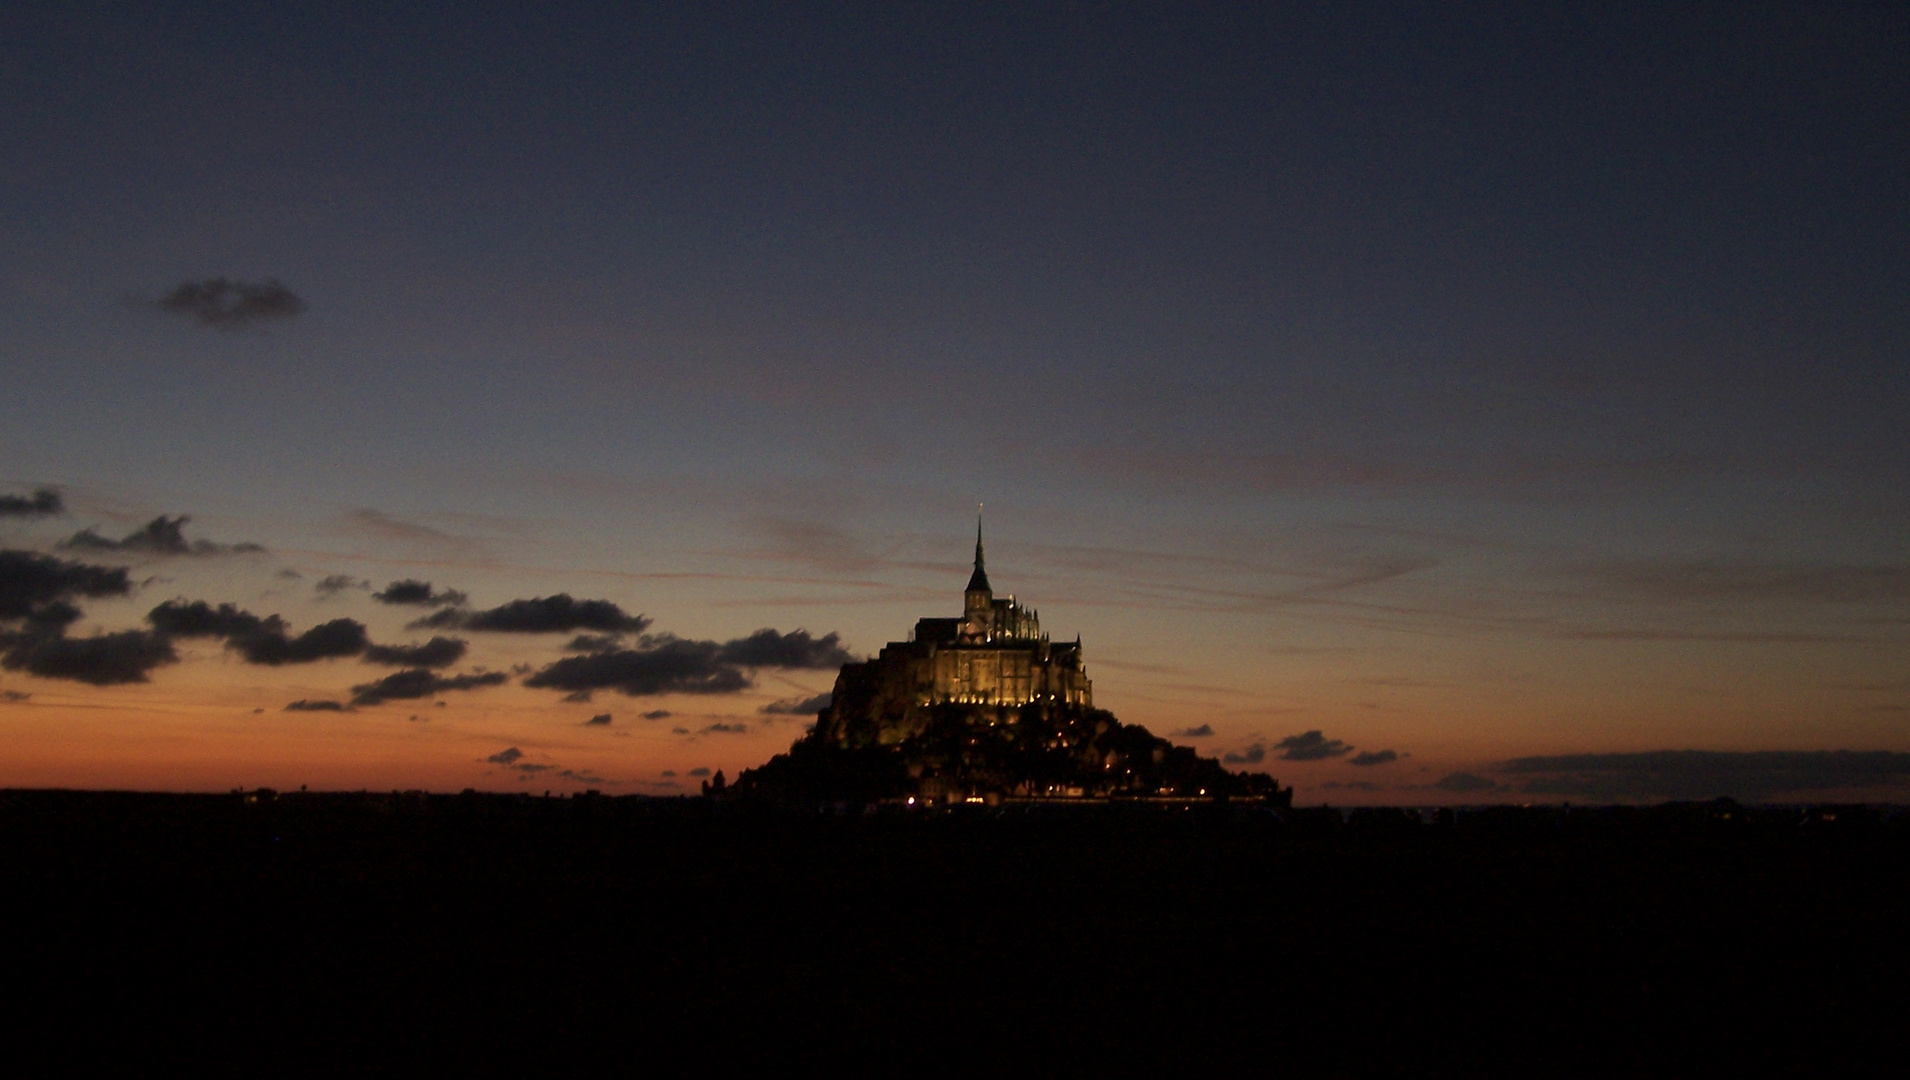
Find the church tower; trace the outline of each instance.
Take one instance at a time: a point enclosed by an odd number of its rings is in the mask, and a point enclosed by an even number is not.
[[[985,566],[981,516],[978,512],[974,568],[964,593],[964,637],[985,640],[992,635],[993,609],[993,593],[985,571]]]

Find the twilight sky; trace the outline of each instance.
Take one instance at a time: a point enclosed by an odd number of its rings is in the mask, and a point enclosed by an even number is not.
[[[1301,803],[1910,796],[1910,14],[1900,5],[1359,5],[1084,7],[1053,5],[9,4],[0,25],[0,541],[0,786],[694,790],[697,769],[742,769],[788,746],[844,655],[868,656],[924,615],[958,612],[977,502],[987,501],[991,579],[1035,607],[1055,637],[1083,636],[1097,705],[1297,785]],[[616,650],[635,677],[579,690],[565,659]]]

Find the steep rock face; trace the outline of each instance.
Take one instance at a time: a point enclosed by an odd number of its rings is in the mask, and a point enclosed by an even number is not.
[[[1189,747],[1176,746],[1140,726],[1123,724],[1106,710],[1073,706],[1026,705],[1018,709],[950,704],[901,708],[893,712],[850,710],[854,697],[839,702],[789,752],[743,774],[734,787],[738,794],[797,800],[876,799],[910,796],[935,801],[1024,797],[1256,797],[1284,806],[1292,794],[1265,773],[1234,773]],[[882,700],[879,679],[871,700]]]

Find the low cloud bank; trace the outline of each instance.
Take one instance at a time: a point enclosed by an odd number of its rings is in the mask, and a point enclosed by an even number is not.
[[[1504,763],[1495,771],[1515,779],[1521,790],[1535,794],[1617,800],[1736,798],[1744,802],[1771,799],[1802,793],[1890,787],[1910,783],[1910,753],[1848,750],[1739,752],[1686,750],[1666,750],[1653,752],[1563,755],[1518,758]]]

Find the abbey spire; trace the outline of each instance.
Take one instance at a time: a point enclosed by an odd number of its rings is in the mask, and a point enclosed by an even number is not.
[[[992,589],[988,580],[985,569],[981,514],[978,510],[976,543],[974,559],[974,569],[966,589],[967,594],[984,594],[987,599],[982,600],[984,605],[992,598]]]

